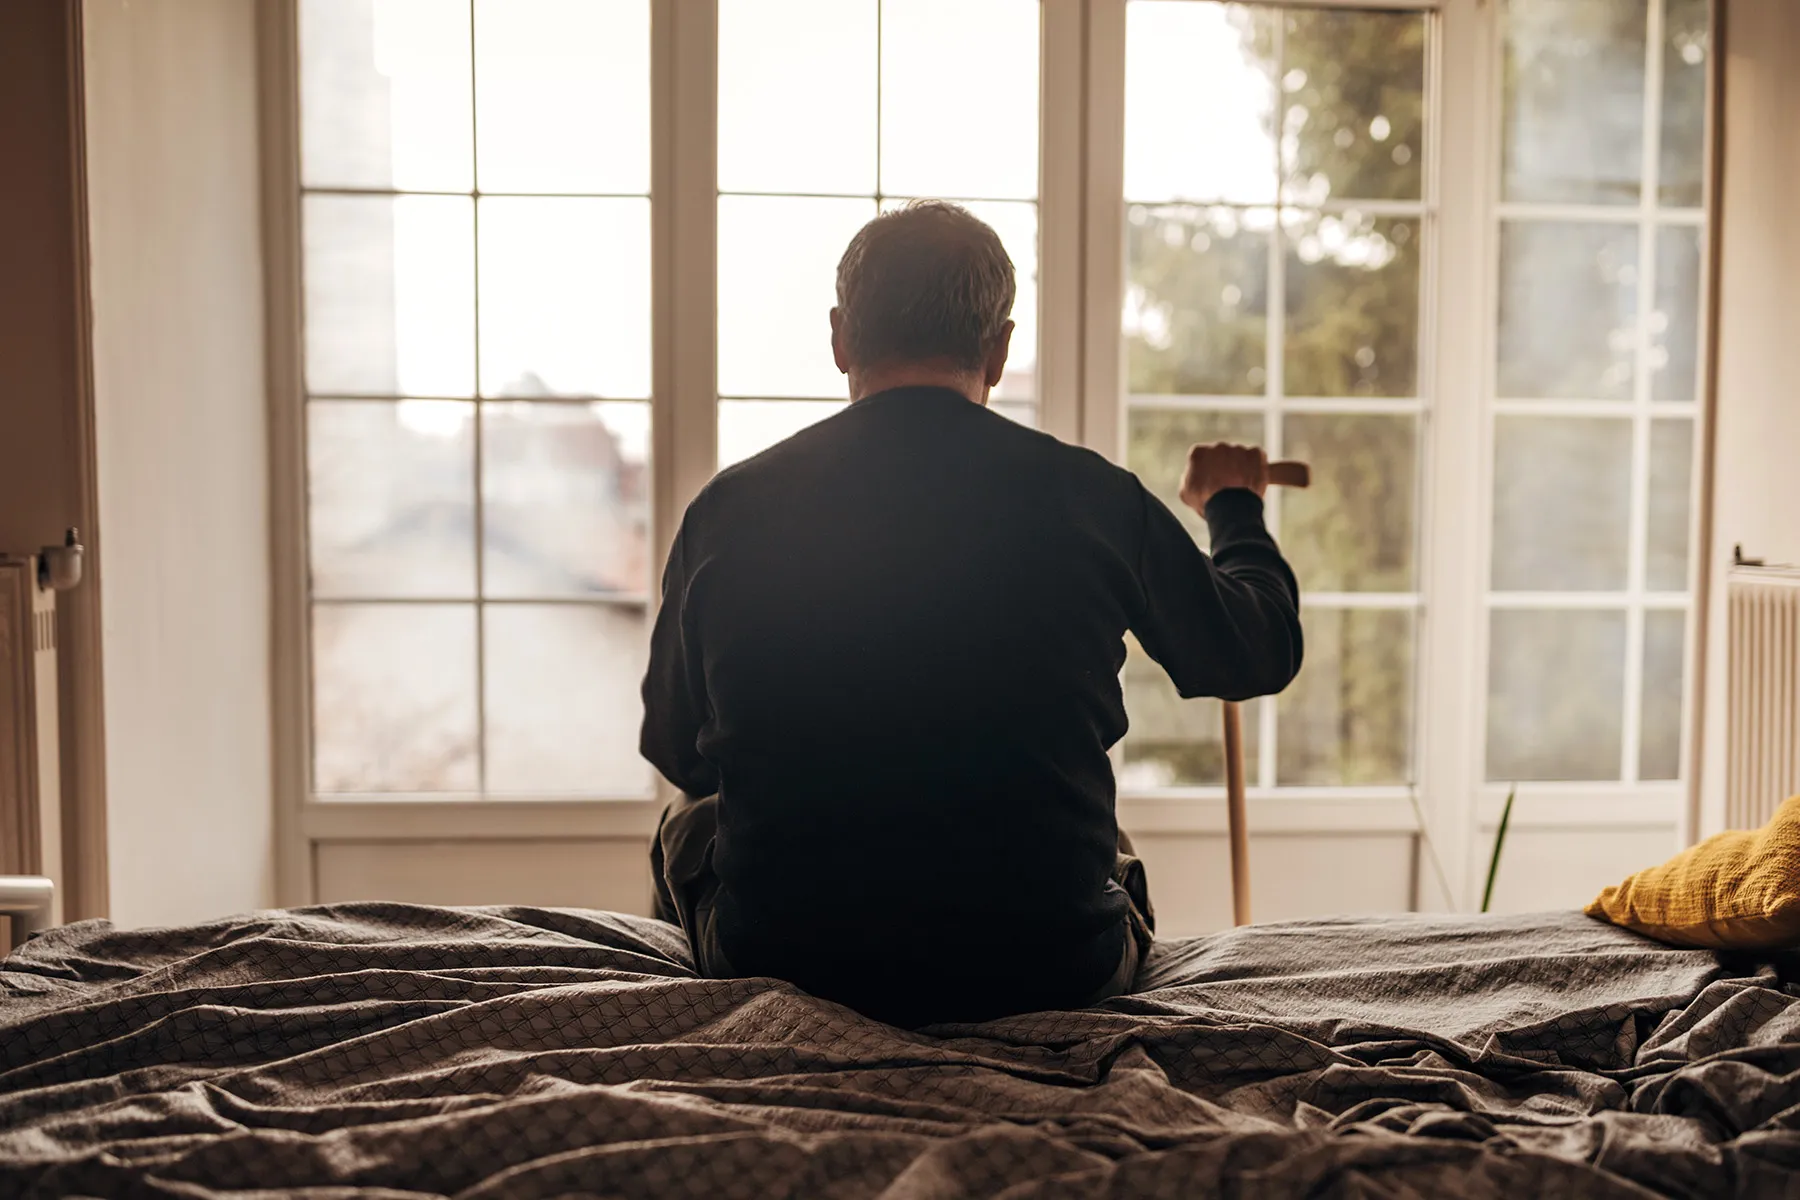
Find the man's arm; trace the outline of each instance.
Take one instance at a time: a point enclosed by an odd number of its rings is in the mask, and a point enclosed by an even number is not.
[[[674,540],[664,574],[662,598],[652,635],[649,667],[641,689],[645,712],[640,741],[641,754],[677,787],[690,796],[706,797],[719,791],[717,771],[697,750],[697,737],[709,713],[698,646],[692,644],[686,610],[685,524]]]
[[[1203,555],[1179,521],[1159,500],[1140,488],[1144,514],[1138,573],[1146,604],[1134,630],[1146,651],[1167,671],[1182,697],[1213,696],[1236,701],[1280,692],[1299,672],[1303,651],[1296,580],[1264,525],[1261,493],[1267,484],[1267,462],[1260,451],[1231,447],[1195,447],[1183,483],[1181,498],[1205,517],[1211,534],[1212,556]]]

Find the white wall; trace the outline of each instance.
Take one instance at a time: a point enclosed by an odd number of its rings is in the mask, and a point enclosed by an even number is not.
[[[1726,10],[1725,46],[1724,165],[1718,209],[1721,234],[1714,506],[1712,528],[1712,586],[1706,686],[1706,731],[1702,781],[1701,834],[1717,830],[1723,823],[1725,720],[1725,573],[1735,543],[1749,556],[1800,565],[1800,4],[1790,0],[1731,0]]]
[[[410,841],[324,841],[314,844],[315,891],[321,903],[376,899],[440,905],[513,904],[594,908],[649,915],[653,890],[647,838],[521,839]]]
[[[236,0],[85,0],[85,64],[99,499],[106,539],[103,608],[111,915],[120,924],[184,923],[272,902],[267,467],[254,4]]]

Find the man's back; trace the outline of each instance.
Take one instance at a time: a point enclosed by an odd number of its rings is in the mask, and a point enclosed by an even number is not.
[[[1095,455],[1018,426],[950,390],[908,387],[875,395],[714,480],[690,509],[671,556],[646,690],[645,754],[687,793],[718,793],[718,940],[738,973],[772,974],[892,1019],[964,1017],[1079,1003],[1109,977],[1124,946],[1126,897],[1110,877],[1115,857],[1114,786],[1107,750],[1127,728],[1118,677],[1129,627],[1189,694],[1258,694],[1285,686],[1300,657],[1291,578],[1260,524],[1261,503],[1248,492],[1222,494],[1208,511],[1221,561],[1236,552],[1238,579],[1220,573],[1138,480]]]

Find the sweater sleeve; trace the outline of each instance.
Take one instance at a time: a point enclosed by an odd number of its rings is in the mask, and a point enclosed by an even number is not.
[[[685,611],[688,588],[685,523],[672,545],[664,574],[661,600],[652,634],[648,670],[642,686],[644,717],[640,740],[641,754],[671,782],[689,796],[706,797],[719,791],[717,768],[699,753],[696,741],[710,714],[700,652]]]
[[[1146,652],[1166,670],[1183,698],[1208,696],[1240,701],[1282,691],[1298,673],[1304,655],[1297,581],[1264,524],[1262,499],[1246,489],[1230,489],[1216,494],[1206,505],[1205,517],[1211,535],[1212,555],[1203,554],[1174,513],[1139,485],[1144,517],[1137,576],[1144,596],[1143,610],[1133,629]]]

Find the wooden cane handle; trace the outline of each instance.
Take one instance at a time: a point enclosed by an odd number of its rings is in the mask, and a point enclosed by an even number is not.
[[[1297,461],[1285,460],[1270,463],[1268,467],[1268,481],[1270,485],[1304,488],[1310,487],[1311,475],[1309,464]]]

